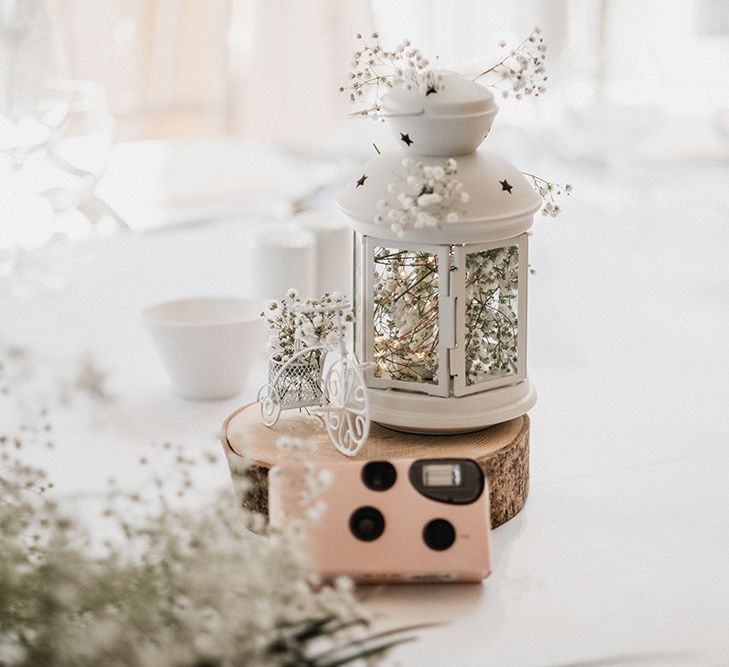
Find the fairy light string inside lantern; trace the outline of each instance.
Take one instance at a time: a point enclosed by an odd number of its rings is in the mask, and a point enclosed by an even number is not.
[[[438,272],[437,255],[404,251],[382,247],[375,249],[374,316],[374,346],[375,376],[379,378],[389,378],[405,381],[433,382],[438,369],[438,356],[437,352],[439,341],[438,318]]]

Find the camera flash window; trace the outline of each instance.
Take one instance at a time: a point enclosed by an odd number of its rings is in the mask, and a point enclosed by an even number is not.
[[[429,487],[439,486],[444,487],[460,486],[462,481],[461,468],[459,464],[455,463],[453,464],[432,464],[424,465],[422,469],[422,481],[424,486]]]

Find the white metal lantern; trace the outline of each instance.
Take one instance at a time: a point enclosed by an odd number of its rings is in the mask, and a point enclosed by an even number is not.
[[[458,74],[442,73],[443,89],[430,95],[397,87],[384,96],[382,105],[401,145],[401,150],[376,156],[365,164],[337,198],[355,231],[355,342],[359,359],[366,363],[366,380],[371,418],[384,425],[413,432],[453,432],[471,430],[512,419],[530,410],[537,397],[527,376],[526,349],[528,257],[528,231],[542,201],[524,177],[513,165],[483,149],[461,152],[478,146],[488,133],[497,109],[490,91]],[[446,195],[433,197],[432,183],[450,168],[455,176],[442,176]]]

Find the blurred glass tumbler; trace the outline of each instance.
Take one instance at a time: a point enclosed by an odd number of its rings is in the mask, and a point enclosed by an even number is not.
[[[204,400],[222,399],[234,396],[244,388],[252,369],[260,364],[263,358],[267,331],[260,318],[263,302],[255,299],[223,298],[194,298],[160,303],[143,309],[141,316],[156,346],[175,392],[183,397]]]
[[[283,297],[288,289],[294,287],[305,298],[313,296],[316,286],[316,238],[312,232],[302,228],[295,223],[271,225],[254,233],[252,259],[250,266],[251,271],[252,293],[257,297],[267,299]]]

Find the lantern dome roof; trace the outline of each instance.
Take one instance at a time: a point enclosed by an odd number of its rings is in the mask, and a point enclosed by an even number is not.
[[[444,70],[437,70],[437,82],[425,91],[411,82],[402,82],[390,89],[383,95],[381,103],[381,116],[386,120],[401,148],[410,154],[447,157],[470,153],[477,148],[488,134],[498,111],[493,94],[489,89],[462,75]]]
[[[354,229],[364,235],[401,242],[447,244],[491,242],[509,238],[528,230],[533,225],[533,215],[542,205],[541,199],[521,172],[506,160],[484,149],[451,158],[408,155],[402,151],[375,156],[358,169],[337,197],[338,206],[349,218]],[[430,193],[434,169],[436,180],[448,184],[440,202],[430,204],[419,195]],[[426,213],[424,226],[416,227],[413,222],[421,211]],[[410,216],[402,229],[398,229],[398,217],[405,211]],[[437,217],[441,223],[435,226],[433,217]],[[439,179],[443,171],[448,172]]]
[[[431,117],[476,114],[488,112],[497,107],[493,93],[487,88],[457,73],[445,70],[438,70],[437,74],[440,78],[439,90],[432,89],[424,94],[413,85],[400,84],[387,91],[382,98],[382,109],[387,113],[423,113]]]

